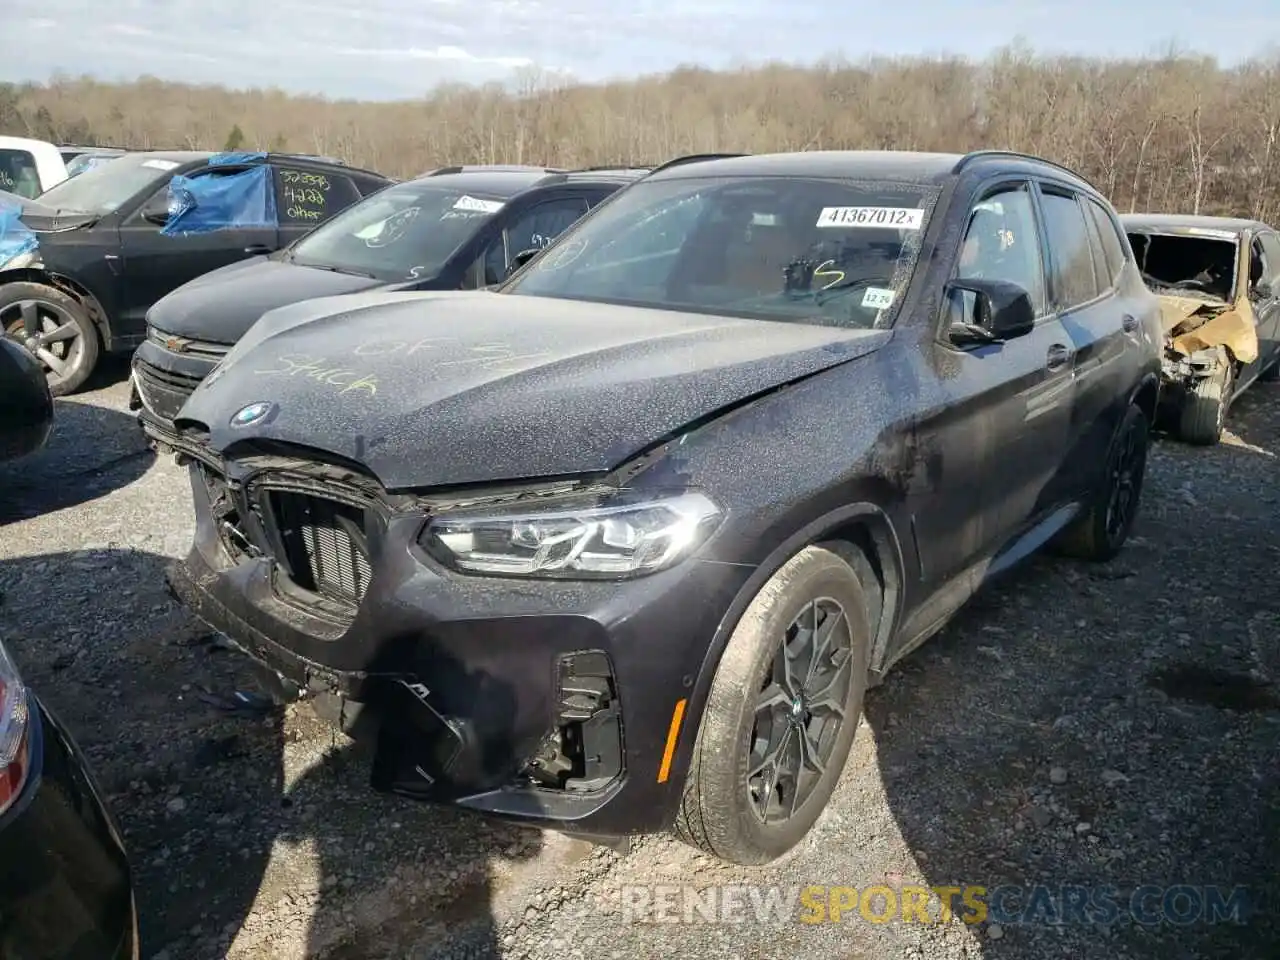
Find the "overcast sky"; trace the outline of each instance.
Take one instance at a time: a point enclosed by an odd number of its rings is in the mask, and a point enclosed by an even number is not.
[[[913,55],[949,52],[978,58],[1020,35],[1041,52],[1145,55],[1172,41],[1231,62],[1280,43],[1280,20],[1273,0],[1222,0],[1210,5],[1194,0],[911,0],[902,4],[791,0],[419,0],[6,0],[0,26],[0,80],[46,79],[54,71],[125,80],[147,72],[162,78],[240,87],[276,85],[292,92],[318,92],[328,96],[386,99],[419,96],[441,81],[476,82],[510,79],[519,67],[533,65],[588,81],[667,70],[686,62],[718,67],[768,60],[812,61],[824,56]]]

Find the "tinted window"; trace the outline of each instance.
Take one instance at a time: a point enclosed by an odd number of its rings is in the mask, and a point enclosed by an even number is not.
[[[294,224],[316,226],[361,198],[347,176],[275,166],[278,217],[281,225]]]
[[[1117,281],[1123,268],[1126,256],[1118,226],[1103,206],[1092,200],[1087,200],[1085,204],[1095,225],[1101,242],[1106,271],[1104,275],[1110,278],[1111,285]]]
[[[41,203],[58,209],[103,215],[113,212],[136,195],[148,189],[166,186],[180,163],[141,154],[128,154],[57,184],[39,197]]]
[[[11,149],[0,149],[0,189],[29,199],[38,195],[42,191],[34,158],[29,151]]]
[[[970,214],[956,272],[958,279],[995,279],[1016,283],[1027,291],[1038,315],[1044,313],[1046,301],[1043,268],[1034,212],[1029,187],[1023,185],[999,190],[976,204]]]
[[[1061,310],[1068,310],[1095,298],[1099,292],[1094,273],[1090,236],[1081,208],[1075,197],[1046,190],[1042,193],[1046,235],[1049,246],[1052,268],[1052,287],[1055,306]]]
[[[526,250],[544,248],[587,212],[587,202],[581,198],[564,198],[540,204],[523,213],[505,229],[505,248],[501,237],[490,246],[484,256],[485,284],[494,284],[504,279],[515,256]]]
[[[458,248],[472,238],[505,203],[501,199],[425,181],[397,184],[355,203],[301,239],[285,256],[296,263],[340,268],[391,282],[434,277]]]
[[[695,177],[637,182],[566,232],[533,269],[519,275],[503,292],[826,325],[870,327],[903,295],[936,199],[936,188],[913,184],[885,184],[820,178],[746,177]]]

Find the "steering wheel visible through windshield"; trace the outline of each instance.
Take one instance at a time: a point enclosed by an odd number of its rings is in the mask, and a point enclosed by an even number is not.
[[[365,275],[388,282],[429,278],[438,274],[450,257],[504,206],[503,199],[434,185],[411,182],[388,187],[350,207],[306,235],[284,254],[290,262]]]
[[[885,321],[905,290],[937,192],[930,186],[897,183],[885,184],[816,178],[721,177],[642,181],[626,189],[564,235],[532,265],[501,289],[503,293],[556,297],[770,320],[786,320],[828,325],[870,327]]]

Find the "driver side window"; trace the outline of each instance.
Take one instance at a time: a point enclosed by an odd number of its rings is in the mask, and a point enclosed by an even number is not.
[[[1046,313],[1046,292],[1039,238],[1029,184],[1001,188],[985,197],[971,209],[956,271],[956,279],[993,279],[1016,283],[1028,292],[1037,317]]]
[[[1269,232],[1261,234],[1260,239],[1265,261],[1262,279],[1272,286],[1272,297],[1280,295],[1280,290],[1276,289],[1280,284],[1280,236]]]

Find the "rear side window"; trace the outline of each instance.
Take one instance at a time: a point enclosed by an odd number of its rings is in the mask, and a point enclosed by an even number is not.
[[[1054,188],[1042,188],[1042,204],[1045,216],[1045,228],[1051,256],[1051,287],[1054,305],[1058,310],[1066,311],[1092,300],[1099,294],[1099,286],[1095,278],[1091,237],[1081,207],[1074,195]]]
[[[1273,232],[1262,233],[1259,237],[1264,257],[1264,271],[1261,279],[1274,285],[1280,277],[1280,238]]]
[[[29,151],[13,149],[0,149],[0,189],[29,199],[37,196],[42,190],[34,157]]]
[[[1106,268],[1106,275],[1110,277],[1111,285],[1117,283],[1126,259],[1125,249],[1118,226],[1113,218],[1102,205],[1092,200],[1086,200],[1085,205],[1095,225],[1101,242]]]
[[[348,177],[334,173],[325,173],[278,166],[274,168],[279,223],[283,226],[292,225],[315,226],[342,210],[361,197]]]

